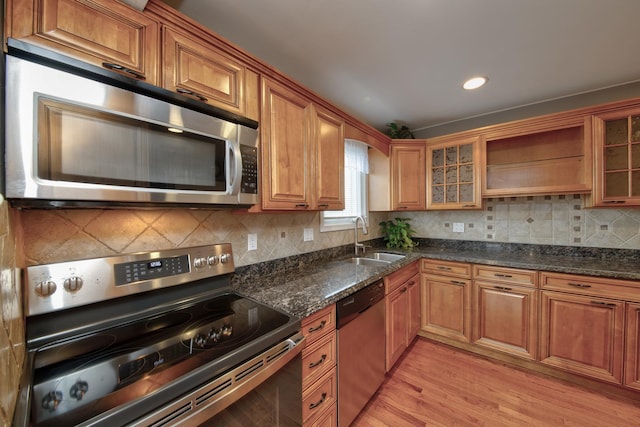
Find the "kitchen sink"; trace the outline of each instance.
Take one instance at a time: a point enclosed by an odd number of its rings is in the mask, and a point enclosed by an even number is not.
[[[386,252],[375,252],[370,255],[366,258],[371,258],[375,260],[379,260],[391,262],[396,261],[402,259],[406,257],[406,255],[390,253]]]
[[[384,266],[388,265],[392,261],[388,261],[379,259],[368,258],[362,257],[353,257],[348,260],[348,262],[353,263],[357,265],[378,266]]]

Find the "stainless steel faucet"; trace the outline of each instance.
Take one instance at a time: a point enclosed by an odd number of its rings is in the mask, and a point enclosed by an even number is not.
[[[361,248],[364,255],[367,245],[358,242],[358,221],[362,221],[362,231],[364,235],[368,234],[367,226],[367,222],[363,216],[357,216],[354,221],[354,239],[355,243],[354,244],[355,254],[358,255]]]

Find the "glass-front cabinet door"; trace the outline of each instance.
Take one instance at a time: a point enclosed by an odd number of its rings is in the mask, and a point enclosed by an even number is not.
[[[594,116],[593,128],[596,151],[595,160],[597,177],[594,195],[594,206],[611,206],[640,205],[640,107],[637,108]]]
[[[479,151],[479,137],[470,137],[451,141],[430,143],[427,144],[427,168],[428,174],[427,209],[481,209]]]

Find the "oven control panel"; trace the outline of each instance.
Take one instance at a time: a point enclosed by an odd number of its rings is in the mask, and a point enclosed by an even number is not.
[[[231,273],[235,270],[231,245],[225,243],[212,245],[122,255],[110,257],[71,261],[45,265],[30,266],[25,269],[26,297],[26,315],[29,316],[51,312],[160,288],[179,285],[205,278]]]

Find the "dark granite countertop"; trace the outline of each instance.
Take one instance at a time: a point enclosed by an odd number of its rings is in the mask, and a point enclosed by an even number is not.
[[[640,250],[629,250],[512,244],[501,244],[477,242],[420,239],[420,246],[409,252],[405,252],[408,257],[385,266],[356,265],[348,262],[352,255],[352,247],[337,248],[308,255],[303,255],[236,269],[232,283],[238,292],[298,317],[303,318],[345,297],[420,258],[426,258],[498,266],[632,280],[640,280]],[[387,251],[382,245],[367,251]]]

